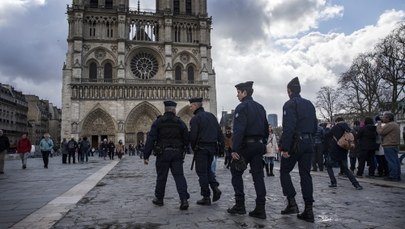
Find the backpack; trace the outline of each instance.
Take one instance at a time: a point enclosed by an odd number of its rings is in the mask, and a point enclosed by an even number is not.
[[[349,150],[354,148],[355,146],[354,139],[354,135],[350,131],[346,131],[346,129],[343,134],[339,139],[338,141],[334,135],[333,137],[335,141],[336,141],[338,146],[346,150]]]
[[[81,143],[81,147],[83,151],[87,152],[90,148],[90,144],[89,141],[85,140],[84,142],[84,139]]]
[[[68,149],[75,149],[75,142],[73,141],[69,141],[68,144]]]

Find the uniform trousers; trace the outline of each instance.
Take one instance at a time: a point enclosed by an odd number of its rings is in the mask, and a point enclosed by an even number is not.
[[[184,175],[183,166],[183,153],[179,150],[164,150],[161,154],[157,155],[156,162],[156,166],[157,178],[155,190],[155,197],[162,200],[165,195],[165,189],[169,170],[170,170],[175,181],[176,186],[179,196],[180,200],[185,200],[189,199],[190,195],[187,191],[187,183]]]
[[[313,150],[312,139],[302,139],[299,144],[299,152],[290,154],[290,157],[287,158],[281,157],[280,172],[280,180],[282,188],[283,194],[288,198],[292,198],[296,196],[296,192],[291,179],[290,173],[298,161],[298,166],[300,177],[301,190],[305,204],[311,204],[314,202],[313,195],[313,187],[312,178],[310,173],[311,167],[311,163],[313,155]]]
[[[210,197],[210,191],[209,187],[218,187],[219,185],[215,178],[215,174],[212,170],[212,165],[214,156],[214,152],[215,148],[213,147],[206,147],[206,148],[196,151],[194,156],[195,160],[196,172],[199,178],[199,182],[201,190],[200,194],[204,197]]]
[[[264,181],[263,162],[263,156],[265,152],[265,145],[261,143],[246,143],[245,147],[241,149],[240,154],[244,158],[246,162],[250,167],[250,172],[252,175],[255,190],[256,194],[256,205],[264,205],[265,203],[266,190]],[[245,197],[243,180],[242,176],[245,171],[239,171],[234,168],[231,162],[231,166],[232,184],[234,189],[235,195],[235,199],[240,199],[244,200]]]

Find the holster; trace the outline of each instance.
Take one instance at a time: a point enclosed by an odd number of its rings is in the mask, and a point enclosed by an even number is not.
[[[159,145],[155,145],[153,148],[153,153],[155,156],[163,154],[163,147]]]

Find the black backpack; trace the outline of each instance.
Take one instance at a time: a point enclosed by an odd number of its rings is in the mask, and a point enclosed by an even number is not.
[[[77,148],[75,146],[75,142],[73,141],[69,141],[68,144],[68,149],[71,149],[69,150],[74,149]]]

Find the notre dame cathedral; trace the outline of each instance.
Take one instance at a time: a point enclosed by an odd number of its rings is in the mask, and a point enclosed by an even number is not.
[[[62,107],[62,129],[61,137],[78,139],[85,136],[89,138],[93,146],[97,146],[102,139],[106,138],[115,142],[122,140],[128,145],[144,141],[152,123],[158,116],[164,113],[163,101],[170,99],[177,102],[177,114],[188,124],[193,114],[189,109],[188,99],[195,96],[202,97],[205,109],[215,114],[217,110],[216,98],[215,73],[212,67],[211,50],[211,20],[207,12],[207,0],[156,0],[156,10],[148,12],[140,10],[140,2],[132,9],[128,0],[73,0],[72,5],[67,7],[68,26],[68,49],[63,70]]]

